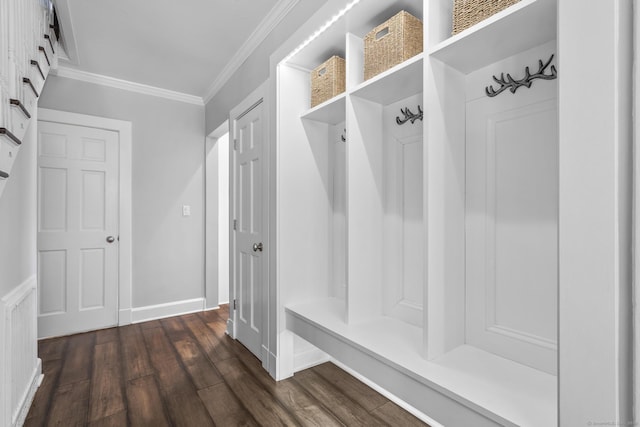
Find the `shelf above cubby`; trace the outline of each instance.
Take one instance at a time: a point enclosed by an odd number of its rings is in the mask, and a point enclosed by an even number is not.
[[[437,59],[466,74],[505,58],[555,39],[557,34],[556,28],[557,16],[557,0],[521,0],[521,1],[462,32],[445,40],[432,48],[429,52],[430,57]]]
[[[317,121],[334,125],[339,123],[345,121],[345,93],[342,93],[312,108],[300,116],[304,119]]]
[[[355,88],[351,93],[354,96],[376,102],[385,105],[401,100],[415,94],[422,93],[423,89],[423,61],[424,55],[421,53],[386,71],[364,82]]]

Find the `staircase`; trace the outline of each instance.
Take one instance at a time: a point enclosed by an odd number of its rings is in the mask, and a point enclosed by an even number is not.
[[[36,111],[39,97],[51,67],[57,66],[58,41],[54,27],[55,17],[52,0],[0,0],[0,199],[7,182],[10,178],[13,165],[21,147],[23,138],[30,124],[33,113]]]

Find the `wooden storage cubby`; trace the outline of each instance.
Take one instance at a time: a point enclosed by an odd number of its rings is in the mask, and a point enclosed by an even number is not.
[[[556,306],[557,284],[551,279],[557,270],[557,254],[549,249],[557,239],[557,127],[554,132],[556,81],[535,81],[532,89],[520,88],[517,97],[536,107],[512,107],[521,116],[543,114],[552,127],[544,136],[556,140],[543,147],[526,138],[500,151],[499,171],[495,152],[474,145],[478,130],[468,122],[470,114],[485,114],[484,87],[492,83],[491,76],[506,72],[516,77],[556,52],[556,0],[524,0],[458,35],[451,37],[452,0],[416,1],[362,0],[278,64],[277,214],[279,333],[293,333],[392,392],[422,412],[447,425],[555,425],[557,417],[557,321]],[[403,8],[424,21],[424,52],[364,82],[362,74],[363,58],[362,36]],[[472,285],[469,275],[484,277],[485,257],[498,244],[501,256],[531,250],[531,260],[544,256],[539,269],[545,273],[536,276],[526,256],[507,258],[516,265],[499,271],[517,279],[511,295],[494,286],[493,291],[515,308],[505,312],[499,304],[476,306],[477,301],[489,298]],[[345,54],[347,73],[346,92],[310,110],[308,72],[332,54]],[[508,224],[508,237],[488,245],[473,237],[487,222],[498,228]],[[424,112],[424,120],[400,126],[394,121],[404,107],[417,114],[418,104]],[[492,219],[491,203],[516,215],[513,224]],[[522,185],[522,194],[536,191],[540,182],[542,206],[537,211],[530,198],[521,201],[516,185]],[[484,325],[506,341],[478,340],[474,331]],[[498,103],[506,103],[507,123],[513,94],[504,93]],[[477,311],[491,308],[493,318],[478,318]],[[543,236],[529,247],[513,243],[532,240],[534,236]],[[485,168],[495,192],[480,178]],[[286,349],[285,357],[295,358],[296,346]],[[474,203],[484,199],[478,211]]]

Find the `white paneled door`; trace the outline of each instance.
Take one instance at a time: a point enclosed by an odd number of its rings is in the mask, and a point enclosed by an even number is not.
[[[62,335],[113,326],[118,323],[118,216],[119,208],[118,133],[95,128],[39,121],[38,154],[38,211],[39,337]]]
[[[236,329],[236,338],[241,342],[261,360],[262,329],[263,325],[262,307],[263,287],[266,279],[264,275],[265,249],[263,241],[264,234],[263,181],[262,177],[264,124],[263,113],[263,103],[260,102],[238,117],[234,125],[235,131],[234,164],[236,189],[235,196],[235,286],[236,311],[235,315]]]
[[[523,88],[514,94],[506,92],[494,98],[484,96],[467,103],[467,197],[466,261],[467,271],[467,341],[471,344],[507,358],[553,374],[557,373],[558,213],[558,134],[556,81],[535,82],[531,89]]]

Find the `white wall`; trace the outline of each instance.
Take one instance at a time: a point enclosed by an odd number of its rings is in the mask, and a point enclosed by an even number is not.
[[[37,203],[36,194],[37,188],[36,173],[37,117],[30,119],[30,125],[12,169],[12,173],[7,183],[3,194],[0,198],[0,298],[5,295],[36,274],[37,265],[36,254],[36,225]]]
[[[133,129],[132,189],[133,269],[132,293],[134,308],[204,297],[204,188],[203,177],[204,107],[54,76],[50,76],[41,95],[39,107],[131,121]],[[182,217],[182,205],[191,205],[191,217]]]

